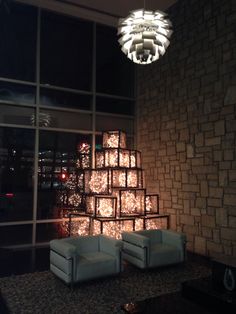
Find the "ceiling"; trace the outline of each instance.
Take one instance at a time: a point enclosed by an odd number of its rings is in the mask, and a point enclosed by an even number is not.
[[[164,11],[174,3],[178,0],[16,0],[16,1],[40,7],[46,9],[73,16],[82,18],[111,26],[117,26],[118,18],[121,17],[126,17],[131,10],[139,9],[144,7],[144,2],[146,10],[160,10]]]
[[[63,0],[63,2],[73,3],[73,4],[77,5],[81,5],[85,7],[91,8],[106,13],[110,14],[115,16],[124,17],[132,10],[142,8],[145,6],[146,9],[151,10],[162,10],[164,11],[173,4],[177,0],[145,0],[147,1],[139,0],[85,0]]]

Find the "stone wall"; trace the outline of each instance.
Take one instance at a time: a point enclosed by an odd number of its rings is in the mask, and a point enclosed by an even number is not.
[[[171,43],[165,55],[158,61],[150,65],[138,66],[137,133],[137,145],[142,154],[142,163],[145,170],[147,188],[150,193],[159,192],[161,212],[165,212],[171,215],[171,228],[186,233],[188,241],[188,250],[204,255],[213,256],[217,253],[236,256],[236,111],[236,0],[180,0],[169,9],[169,16],[173,23],[174,32],[171,38]]]

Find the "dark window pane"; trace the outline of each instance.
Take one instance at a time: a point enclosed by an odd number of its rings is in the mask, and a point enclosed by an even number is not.
[[[0,104],[0,123],[12,124],[23,125],[32,125],[34,124],[33,120],[34,118],[35,110],[36,109],[27,107],[2,104]]]
[[[22,80],[31,81],[35,81],[36,55],[36,36],[37,14],[37,9],[32,7],[14,3],[13,1],[9,2],[10,11],[1,9],[0,22],[0,76]]]
[[[62,238],[68,236],[68,232],[67,232],[63,222],[58,222],[60,223],[53,223],[37,224],[36,241],[37,242],[48,242],[51,240],[58,238]]]
[[[90,110],[91,108],[91,103],[92,97],[89,95],[85,95],[74,93],[48,89],[42,88],[41,89],[41,95],[40,99],[41,105],[54,106],[60,107],[77,108],[75,109]]]
[[[28,220],[32,218],[33,196],[33,179],[34,147],[34,130],[29,130],[10,128],[0,128],[0,221]]]
[[[112,130],[122,130],[128,133],[129,134],[133,134],[134,132],[134,120],[132,119],[117,117],[112,117],[112,118],[108,116],[97,115],[96,118],[96,129],[97,131]]]
[[[129,115],[133,115],[134,113],[134,101],[118,99],[115,99],[103,97],[97,97],[96,100],[96,111],[112,113]]]
[[[38,172],[39,170],[38,191],[38,211],[37,215],[38,219],[55,218],[60,218],[64,217],[66,208],[74,205],[67,201],[71,194],[79,192],[78,179],[81,173],[81,170],[78,165],[78,160],[81,160],[80,157],[84,158],[86,154],[89,156],[90,162],[91,160],[91,136],[89,135],[55,132],[40,131],[39,154],[39,165]],[[88,148],[81,156],[80,153],[80,146],[85,143],[87,144]],[[71,185],[67,185],[70,180],[75,186],[71,190]],[[91,166],[91,161],[88,165]]]
[[[117,30],[114,28],[97,25],[97,33],[96,37],[97,53],[96,65],[97,67],[96,71],[97,75],[97,91],[109,94],[127,96],[134,97],[134,65],[124,54],[121,50],[119,46],[117,34]]]
[[[91,90],[92,59],[92,23],[79,20],[74,18],[70,18],[62,15],[58,15],[47,12],[42,13],[41,40],[41,82],[53,85],[67,87],[84,90]]]
[[[91,114],[81,113],[68,112],[53,110],[46,110],[41,109],[40,116],[40,126],[68,129],[89,130],[91,130],[92,126],[92,116]]]
[[[4,100],[13,102],[19,104],[19,103],[28,104],[35,104],[35,87],[33,87],[26,85],[12,83],[4,82],[0,81],[0,100]]]
[[[21,244],[31,244],[32,242],[32,226],[31,224],[28,225],[3,226],[0,226],[0,246],[16,245]]]

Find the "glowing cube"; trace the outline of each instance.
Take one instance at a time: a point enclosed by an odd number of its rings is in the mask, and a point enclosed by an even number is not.
[[[95,217],[111,217],[115,218],[116,217],[117,199],[116,197],[108,196],[95,196]]]
[[[110,192],[109,175],[109,171],[107,170],[103,170],[99,169],[95,170],[96,169],[92,169],[90,170],[84,170],[84,192],[87,194],[109,194]]]
[[[107,131],[103,132],[103,148],[126,148],[126,134],[123,132],[119,130],[115,131]]]
[[[119,207],[121,217],[129,216],[133,216],[144,215],[145,211],[145,189],[123,189],[119,191],[120,195],[119,199],[120,203],[120,209]]]
[[[146,195],[145,200],[145,215],[149,214],[159,214],[159,196],[160,195],[156,194],[155,194]]]

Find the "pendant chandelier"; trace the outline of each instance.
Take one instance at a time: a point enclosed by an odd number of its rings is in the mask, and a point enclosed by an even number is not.
[[[127,56],[131,60],[136,63],[141,64],[149,64],[159,59],[160,56],[164,55],[165,52],[170,43],[169,39],[172,33],[172,25],[166,14],[160,11],[149,11],[149,10],[142,9],[131,11],[129,15],[125,18],[119,19],[118,28],[119,42],[122,48],[121,49]]]

